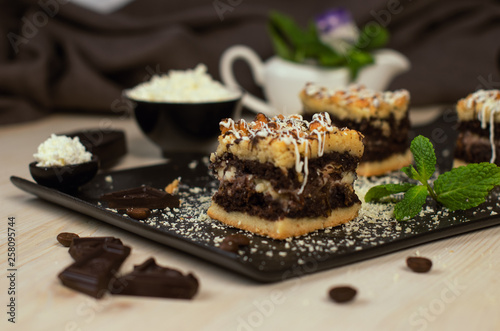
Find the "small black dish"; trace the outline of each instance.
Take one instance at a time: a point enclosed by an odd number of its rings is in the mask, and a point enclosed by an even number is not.
[[[74,190],[83,185],[91,181],[97,174],[99,167],[99,161],[97,157],[93,156],[92,160],[88,162],[77,164],[58,167],[38,167],[36,161],[29,164],[30,172],[33,178],[38,184],[63,191],[69,191]]]
[[[153,102],[137,100],[128,97],[127,91],[124,91],[124,97],[130,101],[133,109],[136,121],[142,132],[152,141],[162,149],[163,153],[182,151],[199,152],[207,152],[212,146],[220,132],[219,124],[222,119],[238,116],[241,109],[241,105],[242,91],[235,91],[235,98],[221,101],[205,102],[182,103],[178,102]]]

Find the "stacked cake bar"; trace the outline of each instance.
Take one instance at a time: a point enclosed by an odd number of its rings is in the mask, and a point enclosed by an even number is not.
[[[208,213],[210,217],[232,226],[277,239],[306,234],[315,230],[338,225],[349,221],[356,217],[361,204],[353,188],[357,167],[363,153],[362,135],[357,131],[333,126],[327,113],[314,114],[311,121],[304,121],[300,115],[269,117],[258,114],[254,121],[248,123],[243,120],[235,122],[231,119],[226,119],[221,122],[221,134],[218,139],[219,143],[216,152],[211,155],[211,168],[220,182],[218,190],[214,195]]]
[[[491,162],[500,165],[500,90],[479,90],[458,101],[456,108],[458,115],[459,130],[454,157],[455,159],[454,165],[458,166],[470,163]]]
[[[305,118],[309,118],[314,114],[320,112],[328,112],[334,125],[360,131],[364,136],[365,152],[358,168],[358,174],[364,176],[381,175],[401,168],[410,164],[412,160],[409,144],[408,133],[410,126],[408,115],[408,106],[410,97],[408,91],[404,90],[381,92],[376,92],[359,85],[352,85],[345,89],[331,90],[308,82],[300,94]]]

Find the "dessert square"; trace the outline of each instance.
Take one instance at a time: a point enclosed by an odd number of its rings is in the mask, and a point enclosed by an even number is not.
[[[500,165],[500,90],[478,90],[457,102],[456,108],[458,116],[458,129],[459,133],[457,139],[454,154],[454,166],[465,165],[469,163],[473,163],[488,162]]]
[[[303,109],[304,118],[309,119],[314,114],[320,112],[328,112],[334,125],[338,127],[345,127],[360,131],[364,136],[365,150],[357,171],[359,175],[364,176],[380,175],[399,169],[410,164],[413,158],[409,149],[410,142],[408,136],[410,125],[408,114],[408,108],[410,97],[409,92],[404,90],[376,92],[359,85],[352,85],[344,89],[331,90],[309,82],[300,93]]]
[[[361,203],[354,191],[353,184],[356,178],[356,169],[363,153],[362,135],[358,131],[334,127],[327,113],[314,114],[310,122],[305,120],[299,115],[268,117],[260,113],[251,123],[241,120],[236,122],[231,119],[226,119],[221,122],[221,133],[217,149],[211,156],[211,169],[220,182],[218,190],[213,196],[211,205],[207,212],[210,217],[232,226],[276,239],[284,239],[289,237],[303,235],[313,231],[345,223],[356,217]]]

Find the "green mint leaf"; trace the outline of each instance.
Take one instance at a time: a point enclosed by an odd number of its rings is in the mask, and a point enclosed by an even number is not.
[[[361,50],[368,51],[383,47],[389,42],[390,35],[387,29],[378,24],[371,24],[369,25],[365,25],[361,30],[358,39],[356,43],[356,47]]]
[[[472,163],[468,165],[452,169],[452,170],[442,174],[434,181],[434,188],[439,202],[450,210],[465,210],[479,205],[485,201],[485,198],[494,187],[500,185],[500,167],[490,163]]]
[[[307,38],[305,48],[308,50],[307,57],[316,59],[321,66],[333,67],[344,66],[346,63],[346,57],[339,54],[333,49],[324,43],[320,40],[316,24],[314,22],[310,22],[309,27],[306,34]]]
[[[408,191],[412,187],[416,184],[406,183],[401,184],[387,184],[375,186],[369,189],[365,196],[365,202],[369,202],[383,198],[392,194],[394,194]]]
[[[318,60],[320,64],[320,65],[328,67],[336,67],[345,65],[346,61],[345,57],[336,53],[328,47],[324,46],[324,48],[319,50],[318,53]]]
[[[286,37],[280,34],[279,31],[270,25],[269,28],[269,32],[275,53],[280,57],[287,60],[292,60],[294,56],[295,51],[293,46],[287,42]]]
[[[268,23],[268,29],[276,54],[285,59],[294,61],[302,58],[299,51],[297,54],[297,49],[299,48],[301,43],[304,38],[302,30],[295,22],[292,18],[286,15],[274,11],[270,13]]]
[[[411,187],[405,194],[405,197],[395,205],[394,210],[394,215],[396,220],[400,221],[412,218],[419,214],[422,209],[424,202],[425,204],[428,193],[426,186],[420,185]]]
[[[351,48],[346,54],[347,58],[347,66],[350,72],[351,80],[355,80],[356,79],[360,69],[365,66],[374,63],[374,59],[372,55],[368,52],[362,51],[355,48]]]
[[[432,144],[429,139],[423,136],[419,135],[412,140],[411,144],[410,149],[413,155],[416,167],[418,173],[420,178],[418,180],[424,184],[427,184],[427,181],[431,178],[434,173],[436,169],[436,158],[434,148]]]
[[[420,176],[413,166],[414,165],[410,165],[406,167],[404,167],[400,170],[403,171],[409,178],[420,181]]]

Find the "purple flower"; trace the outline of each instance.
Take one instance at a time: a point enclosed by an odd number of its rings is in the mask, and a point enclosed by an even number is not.
[[[327,11],[317,16],[315,20],[318,33],[320,40],[325,44],[331,47],[338,52],[344,54],[357,40],[359,35],[359,31],[348,10],[341,8],[335,8]]]

